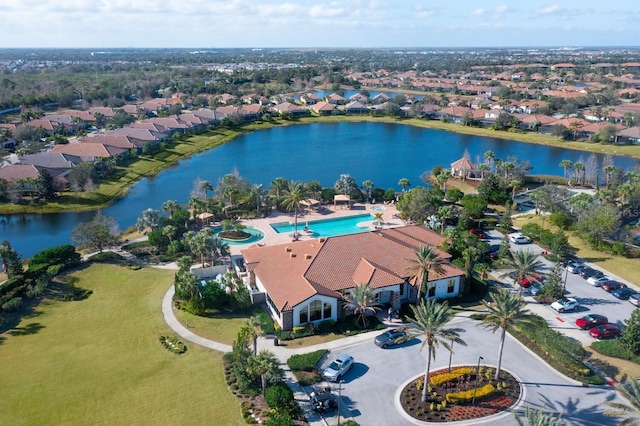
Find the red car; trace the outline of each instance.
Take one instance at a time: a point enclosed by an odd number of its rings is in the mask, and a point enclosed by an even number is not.
[[[533,274],[532,275],[526,278],[521,278],[517,280],[518,285],[524,288],[527,288],[536,283],[544,283],[546,277],[541,275]]]
[[[621,288],[625,288],[628,287],[624,284],[614,280],[612,280],[601,284],[602,285],[600,287],[604,290],[611,293],[613,291]]]
[[[472,228],[471,230],[470,228],[470,233],[474,234],[475,235],[480,239],[487,239],[488,237],[488,235],[483,231],[479,229]]]
[[[600,325],[608,323],[607,317],[601,315],[595,314],[590,314],[576,320],[575,323],[577,327],[583,330],[587,330]]]
[[[608,323],[594,327],[589,330],[590,335],[594,338],[599,339],[604,339],[618,337],[621,333],[621,329],[615,324]]]

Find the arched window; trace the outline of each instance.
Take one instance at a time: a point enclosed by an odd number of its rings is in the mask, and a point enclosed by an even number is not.
[[[299,323],[302,324],[307,323],[308,321],[308,307],[306,306],[300,310],[299,317]]]
[[[322,318],[322,302],[317,300],[312,302],[311,302],[309,306],[309,319],[310,321],[314,321],[321,320]]]
[[[323,319],[327,319],[331,318],[332,314],[332,305],[329,303],[324,303],[323,310]]]

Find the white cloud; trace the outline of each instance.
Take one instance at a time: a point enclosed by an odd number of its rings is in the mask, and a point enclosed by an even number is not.
[[[549,15],[561,13],[564,13],[564,9],[557,4],[555,4],[548,6],[544,7],[534,10],[534,13],[538,15]]]
[[[479,8],[475,10],[468,14],[468,16],[473,17],[480,17],[484,16],[485,12],[485,10],[481,8]]]

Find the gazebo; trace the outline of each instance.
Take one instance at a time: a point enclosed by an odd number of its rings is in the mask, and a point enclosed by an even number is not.
[[[320,205],[320,201],[313,199],[310,198],[302,201],[301,200],[301,204],[306,207],[308,208],[317,209]]]
[[[465,179],[469,176],[470,172],[474,171],[476,168],[475,164],[465,157],[464,157],[452,163],[451,164],[451,173],[453,177],[461,177]]]
[[[349,195],[339,194],[335,195],[334,196],[334,205],[335,207],[338,203],[342,203],[345,202],[348,206],[349,209],[351,209],[352,203],[352,201]]]
[[[206,212],[205,212],[197,215],[196,218],[201,221],[202,224],[209,223],[211,218],[215,216],[214,214]]]

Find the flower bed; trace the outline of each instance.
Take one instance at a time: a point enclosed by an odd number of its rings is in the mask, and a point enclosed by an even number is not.
[[[158,340],[167,350],[176,354],[180,354],[185,353],[187,349],[186,345],[175,337],[169,336],[161,335]]]
[[[439,370],[430,373],[427,403],[422,403],[423,376],[420,376],[406,385],[400,393],[400,402],[406,413],[417,420],[431,422],[446,422],[467,420],[489,416],[510,409],[519,399],[521,390],[519,382],[508,372],[501,370],[500,380],[494,380],[495,369],[481,366],[477,375],[475,367],[458,368],[454,371],[469,371],[469,373],[450,380],[435,379],[436,386],[430,381],[439,376],[451,377],[447,369]],[[473,392],[477,378],[475,405],[472,404]]]

